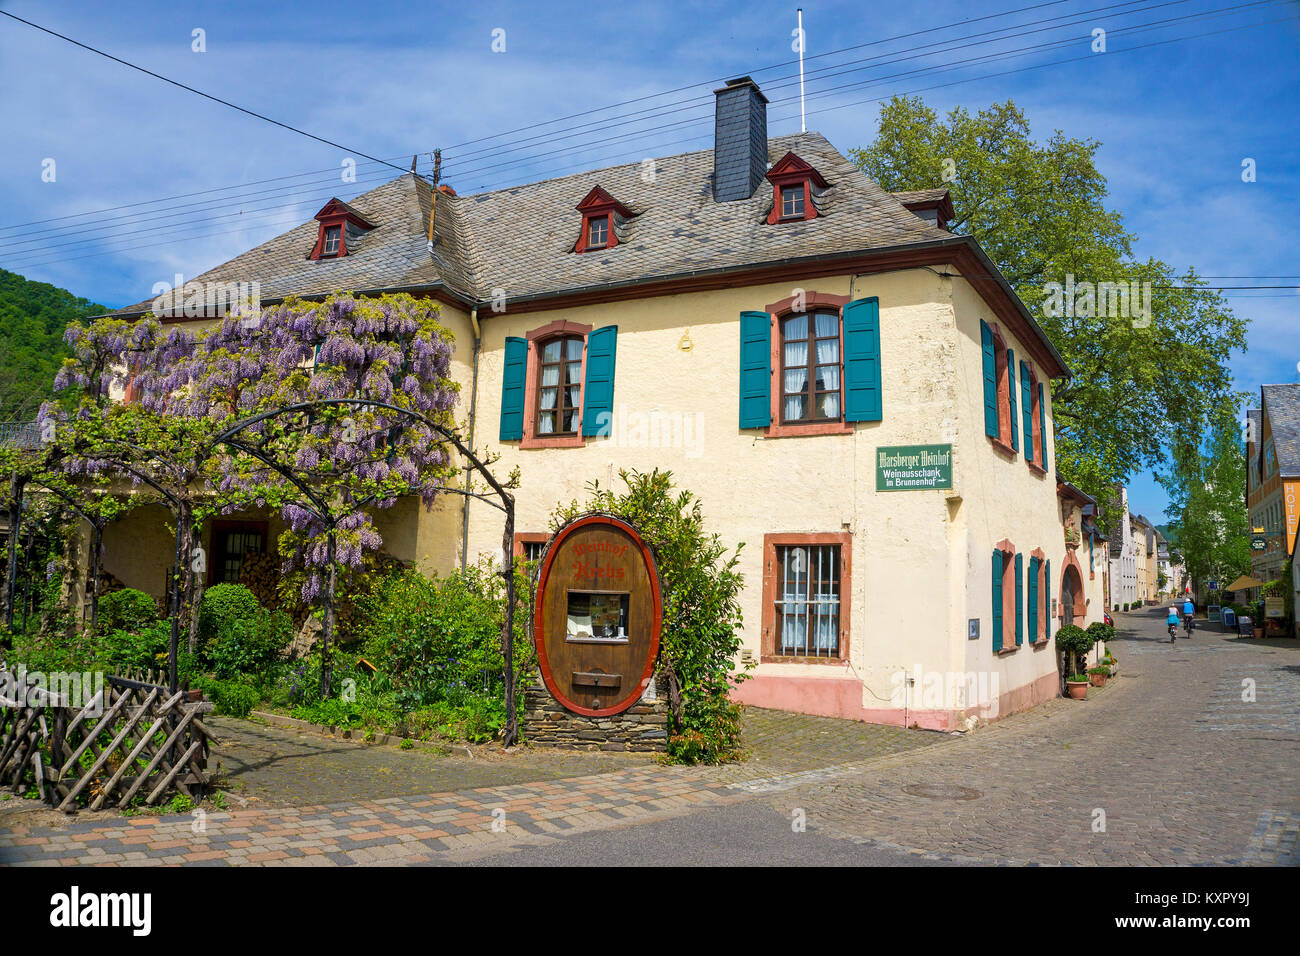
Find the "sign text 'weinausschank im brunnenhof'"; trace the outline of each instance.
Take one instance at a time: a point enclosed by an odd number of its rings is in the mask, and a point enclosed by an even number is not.
[[[877,449],[876,491],[947,489],[952,489],[952,444],[927,445],[881,447]]]

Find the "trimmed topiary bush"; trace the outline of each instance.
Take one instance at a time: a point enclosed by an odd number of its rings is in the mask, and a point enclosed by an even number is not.
[[[1077,625],[1063,625],[1055,634],[1056,648],[1064,655],[1065,671],[1072,674],[1083,673],[1087,666],[1084,657],[1095,644],[1094,637]]]
[[[204,590],[199,609],[199,636],[201,644],[206,645],[233,631],[239,623],[257,617],[263,610],[262,606],[248,588],[238,584],[221,583]]]
[[[105,634],[115,631],[137,632],[156,622],[159,618],[158,607],[153,597],[141,591],[129,588],[108,593],[98,599],[96,629],[98,633]]]

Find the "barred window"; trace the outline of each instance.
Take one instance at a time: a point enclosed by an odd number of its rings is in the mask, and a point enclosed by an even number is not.
[[[841,553],[838,545],[795,545],[776,547],[779,579],[776,606],[777,653],[782,655],[835,658],[840,656]]]

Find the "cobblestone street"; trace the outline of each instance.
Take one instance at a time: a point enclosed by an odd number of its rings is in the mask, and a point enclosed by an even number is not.
[[[1122,615],[1117,622],[1122,637],[1111,645],[1122,675],[1081,702],[1058,699],[1027,713],[1015,715],[943,748],[873,763],[869,771],[792,789],[768,801],[781,814],[801,806],[811,825],[853,840],[926,851],[946,858],[1048,864],[1202,864],[1238,862],[1295,865],[1300,831],[1300,651],[1295,640],[1241,641],[1205,628],[1170,646],[1163,631],[1162,610]],[[1254,702],[1242,700],[1253,681]]]
[[[647,825],[724,845],[721,827],[751,825],[757,808],[783,827],[800,818],[813,833],[858,845],[864,862],[889,854],[938,863],[1131,864],[1296,864],[1300,827],[1300,738],[1300,649],[1295,641],[1240,642],[1208,629],[1170,646],[1157,613],[1122,615],[1114,650],[1122,675],[1083,702],[1056,700],[962,737],[760,711],[747,714],[748,763],[720,768],[677,768],[619,755],[527,753],[506,758],[403,751],[306,736],[241,722],[226,722],[225,734],[238,742],[227,768],[236,782],[229,811],[156,817],[86,814],[45,827],[45,813],[1,813],[0,864],[202,865],[327,865],[475,862],[507,852],[524,864],[573,837],[608,848],[634,842],[626,828]],[[784,861],[797,861],[798,843],[784,840]],[[753,863],[767,862],[760,837],[753,842]],[[685,821],[706,811],[713,830]],[[707,848],[691,843],[692,860],[708,859]]]

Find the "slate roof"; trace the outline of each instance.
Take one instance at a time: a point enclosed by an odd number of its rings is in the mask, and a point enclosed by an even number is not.
[[[377,227],[350,241],[348,256],[314,260],[307,258],[317,240],[319,225],[314,218],[188,281],[204,283],[258,281],[263,300],[278,299],[290,294],[304,295],[327,294],[341,289],[364,290],[446,284],[454,290],[468,291],[464,262],[446,195],[439,196],[434,231],[446,239],[436,244],[434,258],[427,251],[427,230],[432,189],[425,180],[409,172],[356,198],[346,205]],[[118,315],[139,314],[151,310],[153,298],[119,310]],[[171,306],[171,293],[162,295],[164,306]]]
[[[763,182],[748,199],[718,204],[713,197],[713,150],[703,150],[654,160],[654,182],[646,182],[644,165],[635,163],[459,198],[455,204],[470,237],[471,267],[480,300],[490,298],[495,287],[514,298],[675,276],[692,272],[891,247],[910,243],[951,240],[951,236],[915,215],[852,164],[818,133],[805,133],[769,139],[768,158],[773,164],[791,150],[819,171],[830,187],[813,197],[819,215],[811,220],[771,226],[764,222],[772,206],[772,190]],[[597,184],[635,214],[618,228],[618,245],[605,251],[572,254],[583,221],[573,207]]]
[[[774,164],[791,151],[817,170],[829,185],[813,188],[815,219],[767,225],[773,197],[766,180],[746,199],[719,204],[713,197],[713,149],[706,149],[653,160],[653,178],[642,161],[473,195],[437,194],[434,250],[426,248],[433,189],[426,180],[410,172],[352,199],[347,205],[377,227],[349,240],[346,257],[310,259],[320,226],[314,218],[188,281],[203,283],[258,282],[261,301],[271,303],[290,295],[322,296],[342,289],[368,295],[384,291],[442,291],[468,306],[505,298],[515,301],[716,273],[912,247],[971,247],[982,263],[988,259],[972,238],[953,235],[905,207],[899,197],[933,199],[948,195],[945,189],[889,194],[818,134],[812,131],[768,140],[768,158]],[[631,217],[615,216],[616,247],[574,254],[583,220],[576,206],[597,184],[630,210]],[[1055,348],[1004,280],[994,277],[1066,376],[1069,372]],[[121,317],[170,312],[172,293],[164,293],[159,311],[151,298],[112,313]]]
[[[713,151],[708,149],[656,159],[652,183],[640,162],[466,196],[438,194],[433,257],[426,248],[431,189],[426,180],[410,172],[355,198],[345,205],[377,227],[350,243],[347,257],[309,260],[319,227],[314,218],[192,279],[198,282],[259,282],[263,300],[274,300],[290,294],[319,295],[345,288],[358,291],[442,286],[467,301],[487,301],[498,289],[515,298],[666,278],[694,272],[888,248],[911,243],[952,240],[952,236],[913,213],[853,165],[818,133],[804,133],[769,139],[769,161],[775,162],[791,151],[817,169],[830,185],[814,195],[817,218],[773,227],[764,223],[773,199],[765,182],[748,199],[720,204],[713,199]],[[576,205],[598,184],[634,214],[616,224],[617,246],[600,252],[572,253],[583,221]],[[152,308],[153,298],[119,310],[118,315],[140,314]],[[945,195],[942,189],[899,194],[929,198]]]
[[[1300,478],[1300,384],[1262,385],[1262,396],[1263,412],[1267,414],[1280,476],[1284,478]]]

